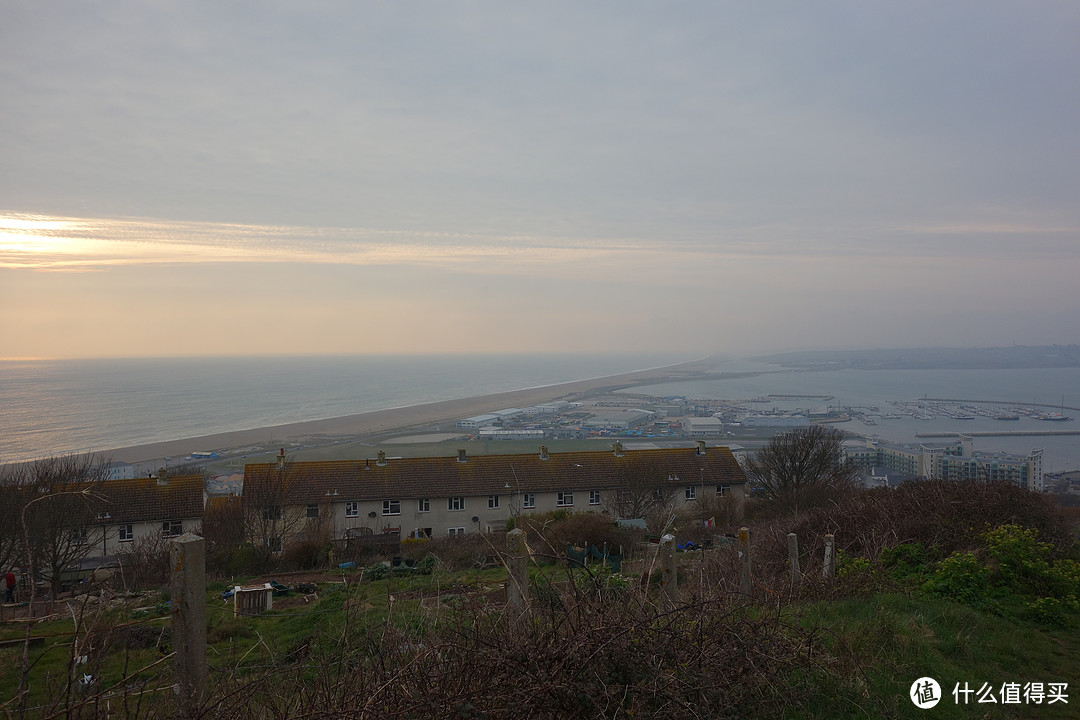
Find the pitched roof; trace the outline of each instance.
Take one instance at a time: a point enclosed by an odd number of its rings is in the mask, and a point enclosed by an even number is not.
[[[203,479],[201,475],[169,477],[167,482],[160,484],[156,478],[138,478],[105,481],[96,486],[93,493],[102,499],[101,512],[108,514],[110,523],[129,523],[182,518],[202,517],[204,504]]]
[[[280,471],[276,463],[248,464],[245,470],[245,499],[254,490],[285,480],[292,503],[324,503],[330,496],[340,500],[361,500],[506,494],[508,482],[514,492],[551,492],[567,490],[608,489],[624,486],[628,475],[643,471],[656,475],[656,483],[683,486],[689,484],[745,484],[743,471],[727,447],[713,447],[700,454],[693,448],[629,450],[617,455],[609,451],[551,453],[545,460],[536,454],[470,456],[463,462],[456,457],[441,457],[390,459],[380,466],[375,460],[307,462],[290,462]]]

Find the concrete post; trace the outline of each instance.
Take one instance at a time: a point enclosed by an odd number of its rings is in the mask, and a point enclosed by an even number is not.
[[[662,536],[658,549],[661,566],[661,586],[672,603],[676,602],[678,594],[678,587],[677,570],[675,558],[675,537],[669,534]]]
[[[798,587],[801,582],[801,573],[799,563],[798,538],[796,533],[789,533],[787,536],[789,560],[792,588]]]
[[[505,561],[507,569],[507,583],[506,587],[508,607],[521,612],[526,610],[529,602],[529,590],[527,566],[528,556],[525,532],[519,528],[507,532],[507,552]]]
[[[833,577],[834,569],[834,534],[825,534],[824,562],[823,567],[823,577],[828,578]]]
[[[739,529],[737,535],[739,546],[739,555],[741,562],[741,592],[748,596],[752,594],[752,583],[750,545],[750,532],[749,528],[744,526]]]
[[[205,540],[191,533],[186,533],[170,542],[170,575],[172,642],[175,654],[174,661],[175,688],[179,696],[181,714],[190,717],[207,697]]]

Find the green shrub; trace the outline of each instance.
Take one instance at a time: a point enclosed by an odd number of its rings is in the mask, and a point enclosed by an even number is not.
[[[1038,531],[1033,529],[1027,529],[1014,524],[1004,524],[989,530],[982,535],[994,573],[995,585],[1023,594],[1045,589],[1049,583],[1051,566],[1047,559],[1053,547],[1048,543],[1037,541]]]
[[[1022,615],[1026,618],[1042,624],[1060,627],[1066,627],[1070,624],[1070,620],[1065,603],[1055,598],[1045,597],[1025,604]]]
[[[924,581],[930,573],[930,565],[941,557],[935,548],[927,549],[922,542],[900,544],[891,548],[883,549],[880,556],[881,564],[893,578],[900,581],[909,580]]]
[[[365,568],[363,576],[364,578],[375,581],[384,579],[388,577],[390,573],[390,569],[385,563],[378,563]]]
[[[973,553],[955,553],[941,562],[929,580],[923,584],[922,589],[930,594],[979,607],[984,607],[991,603],[990,593],[991,589],[990,573]]]
[[[837,576],[841,578],[863,575],[869,576],[873,574],[873,567],[869,559],[861,556],[852,556],[839,549],[836,560]]]

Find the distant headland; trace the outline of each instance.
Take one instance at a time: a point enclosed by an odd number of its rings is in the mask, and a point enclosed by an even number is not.
[[[809,351],[780,353],[754,357],[749,359],[795,369],[818,370],[859,369],[867,370],[944,369],[1019,369],[1080,367],[1080,345],[1018,346],[987,348],[925,348]]]

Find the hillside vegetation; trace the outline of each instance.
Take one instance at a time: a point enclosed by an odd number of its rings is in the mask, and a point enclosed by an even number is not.
[[[1075,680],[1080,663],[1080,567],[1075,527],[1043,498],[1012,486],[969,483],[912,483],[893,491],[854,492],[794,516],[751,522],[754,577],[752,596],[740,594],[737,547],[716,540],[713,550],[679,553],[679,599],[673,604],[657,585],[658,573],[645,552],[615,574],[599,565],[575,569],[555,561],[566,540],[622,542],[604,518],[552,517],[529,525],[529,543],[538,562],[532,569],[530,612],[512,614],[503,603],[502,568],[469,569],[476,557],[498,555],[497,541],[478,537],[410,547],[421,571],[377,565],[348,574],[321,573],[316,595],[279,602],[273,611],[255,618],[236,618],[217,595],[228,583],[218,582],[208,593],[210,697],[195,713],[206,718],[566,718],[927,717],[1063,718],[1080,716]],[[0,649],[0,697],[9,697],[0,712],[38,717],[173,717],[166,598],[153,596],[82,599],[33,631],[47,639],[30,650],[29,694],[16,699],[22,646]],[[1067,683],[1068,702],[981,703],[957,704],[951,691],[965,683],[974,690],[990,686]],[[919,710],[907,696],[913,681],[926,675],[940,682],[943,699],[932,711]],[[799,534],[802,582],[793,583],[788,564],[787,533]],[[836,537],[836,577],[821,577],[825,533]],[[3,638],[20,638],[23,627],[4,626]],[[762,518],[769,508],[750,508]]]

